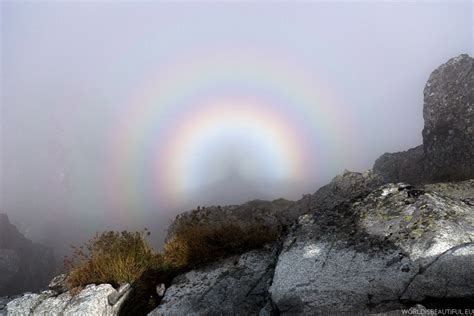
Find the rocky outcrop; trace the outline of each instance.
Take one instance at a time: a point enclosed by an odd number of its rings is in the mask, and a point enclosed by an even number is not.
[[[343,202],[368,193],[382,184],[383,180],[379,175],[369,170],[362,173],[358,172],[353,172],[345,170],[342,175],[337,175],[330,183],[320,188],[316,193],[304,195],[302,199],[296,202],[280,199],[272,201],[255,200],[239,205],[198,207],[197,209],[179,214],[168,229],[168,238],[175,232],[178,227],[182,225],[186,226],[192,224],[211,226],[218,226],[224,224],[236,224],[244,227],[252,223],[261,223],[269,227],[285,227],[294,223],[300,215],[317,210],[325,211]]]
[[[424,89],[424,100],[423,115],[425,123],[422,134],[423,138],[423,145],[404,152],[387,154],[382,155],[375,163],[373,169],[383,177],[385,182],[398,182],[423,183],[469,179],[474,177],[474,63],[474,59],[464,54],[450,60],[433,71]]]
[[[311,195],[304,195],[302,199],[275,210],[270,202],[249,203],[239,206],[195,210],[178,217],[171,230],[182,221],[217,224],[227,222],[243,224],[256,221],[285,227],[286,233],[269,290],[272,300],[264,299],[246,309],[239,309],[234,302],[241,302],[242,293],[236,290],[235,271],[228,272],[228,262],[222,262],[202,270],[195,270],[177,278],[174,285],[165,291],[165,297],[154,313],[162,315],[186,314],[192,311],[197,315],[231,313],[258,314],[325,314],[337,312],[382,313],[401,314],[400,309],[412,308],[421,302],[429,307],[448,307],[450,302],[457,301],[457,307],[474,299],[474,181],[439,183],[439,180],[461,180],[474,178],[473,133],[473,99],[472,58],[464,55],[449,61],[432,73],[425,89],[423,145],[404,152],[383,155],[375,162],[373,170],[362,173],[346,171]],[[226,289],[213,290],[214,282],[200,281],[210,274],[212,280],[223,278]],[[414,187],[401,181],[419,185]],[[251,279],[259,278],[257,272]],[[298,217],[298,223],[290,225]]]
[[[11,224],[6,214],[0,214],[0,296],[19,294],[28,291],[37,291],[45,287],[52,276],[55,268],[55,261],[52,249],[43,246],[32,242],[26,238],[19,232],[15,226]]]
[[[281,239],[272,245],[196,267],[175,277],[170,285],[156,281],[151,288],[162,298],[159,305],[149,315],[322,315],[338,313],[373,313],[377,315],[432,314],[430,308],[471,308],[474,300],[474,222],[473,91],[472,58],[462,55],[449,61],[432,73],[425,89],[423,145],[404,152],[382,155],[375,163],[374,170],[361,173],[345,171],[313,194],[308,194],[298,201],[275,200],[270,202],[257,200],[234,206],[202,207],[179,215],[169,228],[169,237],[182,225],[203,224],[207,226],[260,224],[281,228]],[[49,291],[12,298],[0,298],[0,312],[15,315],[48,313],[53,315],[68,314],[115,315],[120,310],[132,290],[130,284],[115,290],[109,285],[89,285],[76,296],[71,296],[64,286],[65,276],[60,276],[51,282]],[[22,257],[10,248],[4,248],[0,260],[0,281],[19,271],[16,264]],[[438,182],[443,178],[450,182]]]
[[[424,91],[424,102],[423,115],[425,122],[423,133],[423,144],[426,154],[426,171],[432,176],[435,181],[474,178],[474,59],[466,55],[461,55],[443,64],[431,74]]]
[[[56,276],[49,282],[48,287],[49,289],[59,294],[63,293],[67,291],[68,291],[67,284],[67,274],[61,274]]]
[[[262,313],[266,310],[270,309],[268,289],[270,285],[275,265],[276,257],[275,249],[268,248],[249,252],[241,255],[228,258],[186,273],[175,278],[172,285],[166,290],[165,295],[157,309],[148,315],[257,315],[262,309]]]
[[[26,294],[7,303],[3,313],[6,315],[100,315],[108,316],[113,315],[118,315],[120,309],[130,293],[130,285],[124,290],[117,291],[110,284],[102,284],[100,285],[89,285],[77,294],[73,295],[69,292],[60,293],[50,290],[36,294],[30,293]],[[110,304],[110,296],[115,300],[113,305]]]
[[[337,175],[330,183],[322,187],[312,195],[311,194],[302,199],[309,201],[309,208],[302,212],[298,212],[303,214],[311,212],[324,212],[330,210],[339,204],[357,197],[365,195],[380,186],[383,182],[382,178],[377,174],[369,170],[362,173],[349,171],[345,170],[341,175]]]
[[[382,177],[385,183],[392,182],[396,183],[402,181],[410,183],[420,183],[429,182],[430,175],[425,172],[424,162],[425,160],[425,155],[423,145],[421,145],[414,148],[412,148],[406,151],[394,153],[386,153],[380,156],[376,161],[374,165],[373,170]]]
[[[355,199],[348,203],[343,203],[326,213],[302,216],[293,231],[287,236],[275,270],[275,275],[270,290],[273,300],[281,314],[294,314],[338,312],[374,312],[402,308],[427,299],[447,300],[451,298],[471,300],[474,295],[474,206],[461,198],[456,198],[454,193],[449,196],[428,187],[417,188],[401,183],[384,185],[363,198]],[[469,192],[474,192],[474,181],[467,181],[460,186],[469,188]],[[442,184],[450,190],[457,191],[449,184]]]
[[[168,229],[167,239],[182,225],[187,226],[193,224],[211,226],[219,226],[225,224],[230,224],[237,225],[244,227],[251,223],[260,223],[268,227],[275,227],[293,222],[300,214],[288,211],[294,204],[294,202],[282,199],[272,201],[256,200],[250,201],[241,205],[215,206],[199,207],[193,210],[179,214]]]

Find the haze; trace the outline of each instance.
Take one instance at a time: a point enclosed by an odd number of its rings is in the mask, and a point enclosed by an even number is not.
[[[226,3],[198,2],[53,2],[1,1],[1,210],[31,238],[55,247],[62,253],[71,242],[81,242],[97,230],[151,228],[156,245],[161,242],[166,228],[176,213],[201,205],[238,203],[253,199],[298,198],[304,193],[311,193],[345,169],[359,171],[369,168],[381,153],[406,149],[421,143],[423,87],[431,71],[451,57],[473,51],[473,5],[471,1],[371,2]]]

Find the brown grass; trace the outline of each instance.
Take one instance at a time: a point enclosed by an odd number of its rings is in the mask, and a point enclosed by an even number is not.
[[[208,224],[188,224],[180,226],[165,244],[163,254],[154,251],[147,243],[145,238],[150,232],[115,232],[109,231],[97,235],[82,247],[74,247],[74,252],[72,256],[65,259],[65,265],[69,272],[67,284],[72,293],[78,293],[80,289],[89,284],[96,284],[107,283],[117,286],[126,283],[130,283],[134,289],[128,303],[123,308],[125,314],[145,314],[154,308],[159,302],[161,298],[156,295],[155,286],[160,283],[164,283],[168,287],[175,276],[200,264],[211,262],[228,256],[242,253],[249,250],[258,248],[275,240],[278,236],[278,231],[267,228],[260,224],[253,224],[245,227],[229,224],[216,227],[212,227]]]
[[[193,225],[186,225],[178,228],[164,246],[164,260],[167,265],[177,268],[190,268],[203,263],[214,261],[221,258],[261,247],[266,244],[275,240],[278,235],[278,231],[259,224],[251,225],[243,227],[237,225],[229,224],[214,227],[195,224]]]
[[[132,283],[136,280],[147,270],[155,267],[160,264],[160,256],[153,251],[146,242],[145,237],[148,233],[147,231],[141,232],[117,232],[109,231],[97,235],[82,247],[74,247],[73,257],[65,258],[65,265],[70,272],[67,282],[70,289],[75,288],[80,288],[88,284],[92,284],[109,283],[115,286],[127,283]]]

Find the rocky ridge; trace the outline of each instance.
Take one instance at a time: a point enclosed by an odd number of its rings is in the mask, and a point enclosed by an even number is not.
[[[218,313],[231,306],[233,312],[265,315],[278,314],[326,314],[330,312],[346,312],[381,313],[425,304],[429,307],[446,307],[456,301],[458,308],[474,299],[474,251],[474,202],[474,181],[451,182],[474,178],[471,172],[474,164],[471,114],[473,101],[472,58],[462,55],[447,62],[432,73],[425,89],[424,115],[425,119],[424,144],[406,152],[382,155],[375,163],[374,170],[361,173],[346,171],[311,195],[307,195],[283,210],[274,211],[270,208],[263,215],[288,228],[277,251],[277,262],[274,269],[271,285],[265,282],[270,298],[254,307],[252,311],[237,308],[234,303],[246,301],[246,294],[229,290],[238,287],[237,283],[228,281],[230,270],[222,280],[232,300],[224,300],[212,311],[196,307],[192,310],[195,315]],[[192,279],[177,279],[165,293],[162,305],[155,310],[156,314],[177,314],[190,309],[180,309],[181,303],[203,298],[190,291],[183,296],[178,289],[199,287],[204,293],[212,293],[212,285]],[[210,273],[227,265],[223,263],[204,267]],[[446,127],[449,140],[438,142]],[[454,113],[446,120],[444,115],[437,115],[437,111]],[[281,213],[290,215],[288,221],[278,220]],[[465,153],[453,155],[448,153],[462,149]],[[227,214],[217,222],[233,218]],[[296,224],[288,225],[294,218],[299,218]],[[217,297],[203,299],[210,303]],[[195,217],[204,211],[194,210]],[[239,214],[239,208],[234,208],[231,212]],[[440,180],[452,181],[439,184]]]
[[[30,240],[24,237],[10,221],[6,214],[0,214],[0,296],[5,295],[13,295],[22,293],[26,291],[39,290],[47,285],[54,272],[55,264],[54,253],[50,248],[34,243]]]
[[[65,275],[60,275],[52,280],[47,290],[37,293],[27,293],[19,297],[8,298],[4,298],[0,306],[0,315],[100,315],[117,315],[131,292],[130,285],[126,284],[117,290],[108,284],[93,285],[93,284],[87,286],[78,293],[72,293],[68,291],[65,286]]]
[[[160,305],[149,315],[208,315],[235,314],[258,315],[324,315],[336,312],[390,315],[401,315],[400,309],[419,310],[425,308],[471,308],[474,300],[474,135],[472,119],[474,101],[472,71],[473,59],[465,54],[450,60],[432,73],[425,89],[423,145],[400,153],[382,155],[375,163],[373,170],[361,173],[345,171],[313,194],[306,195],[299,201],[253,201],[239,206],[207,207],[180,214],[170,228],[171,234],[181,222],[203,223],[214,225],[229,223],[244,225],[249,221],[262,222],[266,225],[284,227],[279,241],[265,248],[226,258],[197,268],[175,277],[170,287],[158,290],[164,295]],[[127,297],[129,290],[117,291],[107,285],[90,285],[79,294],[84,300],[72,298],[68,292],[44,292],[40,294],[27,294],[8,303],[6,310],[13,316],[17,310],[35,314],[44,306],[57,313],[74,314],[79,310],[85,314],[117,314]],[[88,309],[91,301],[97,302],[96,307]],[[123,297],[117,301],[110,297]]]

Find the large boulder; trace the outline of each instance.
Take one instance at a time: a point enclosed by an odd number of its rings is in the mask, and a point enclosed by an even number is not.
[[[367,194],[376,188],[383,184],[382,178],[377,174],[369,170],[361,173],[359,172],[353,172],[345,170],[343,173],[333,178],[329,184],[323,186],[312,195],[305,197],[300,201],[309,200],[309,209],[304,212],[301,212],[302,214],[310,212],[325,212],[344,202]]]
[[[385,183],[392,182],[396,183],[397,182],[419,183],[430,182],[431,177],[425,170],[424,162],[425,160],[425,155],[423,145],[422,145],[412,148],[406,151],[394,153],[386,153],[382,155],[375,161],[373,169],[376,173],[381,175]]]
[[[166,291],[160,305],[148,315],[256,315],[262,310],[264,311],[270,309],[268,290],[273,275],[276,258],[275,250],[271,248],[251,251],[238,256],[230,257],[191,271],[175,278],[172,284]]]
[[[5,214],[0,214],[0,296],[19,294],[28,291],[37,291],[45,287],[52,276],[56,267],[56,263],[52,249],[33,242],[22,235],[14,225],[10,223],[8,216]]]
[[[426,170],[432,177],[436,181],[474,178],[474,59],[464,54],[450,60],[436,69],[431,75],[424,90],[424,102],[423,115],[425,122],[423,133],[423,143],[426,155]]]
[[[130,286],[127,287],[127,291],[123,291],[118,295],[119,291],[115,290],[110,284],[102,284],[100,285],[89,285],[73,296],[70,292],[65,292],[61,293],[50,290],[39,293],[28,293],[10,301],[6,305],[6,310],[3,311],[5,315],[66,315],[100,315],[109,316],[118,315],[123,304],[127,298],[130,292]],[[114,305],[110,304],[110,297],[114,297]]]
[[[445,189],[438,190],[433,186],[416,188],[402,183],[384,185],[366,196],[340,204],[329,212],[304,215],[286,238],[276,267],[272,285],[270,289],[272,299],[281,314],[321,314],[339,312],[381,312],[408,307],[421,302],[455,300],[460,304],[473,301],[474,292],[474,206],[469,202],[474,194],[474,180],[458,184],[437,185]]]
[[[278,213],[280,222],[285,227],[291,226],[301,215],[311,213],[319,213],[329,211],[336,206],[357,197],[365,196],[373,190],[383,184],[383,180],[380,175],[369,170],[362,172],[355,172],[344,170],[344,172],[334,177],[329,184],[322,186],[313,194],[306,194],[299,200],[287,206],[287,208]]]
[[[404,152],[394,153],[386,153],[376,160],[373,169],[382,176],[385,182],[431,183],[443,181],[464,180],[474,178],[474,73],[473,69],[474,59],[465,54],[463,54],[438,67],[430,76],[424,90],[424,104],[423,108],[424,128],[422,132],[423,140],[423,145],[414,148]]]

